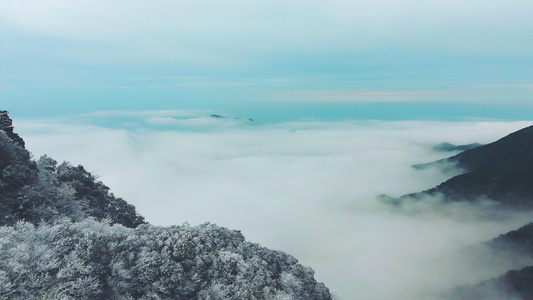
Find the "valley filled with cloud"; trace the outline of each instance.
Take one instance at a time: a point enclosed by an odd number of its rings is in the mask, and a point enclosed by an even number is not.
[[[114,194],[127,200],[152,224],[162,225],[214,223],[228,228],[241,230],[245,237],[266,247],[287,252],[315,270],[317,280],[322,281],[341,299],[437,299],[457,285],[472,284],[530,264],[528,259],[496,259],[481,243],[527,223],[533,214],[524,212],[494,210],[488,202],[443,204],[438,198],[396,207],[377,200],[382,193],[394,197],[431,188],[461,171],[444,173],[436,168],[417,170],[410,166],[444,158],[458,152],[437,152],[432,147],[445,141],[455,144],[488,143],[529,125],[529,122],[473,121],[455,122],[421,121],[332,121],[307,120],[266,124],[238,118],[213,118],[199,111],[108,112],[84,115],[69,119],[23,120],[17,122],[17,128],[36,158],[46,153],[57,160],[84,165],[110,187]],[[122,122],[117,126],[105,126],[106,116]]]

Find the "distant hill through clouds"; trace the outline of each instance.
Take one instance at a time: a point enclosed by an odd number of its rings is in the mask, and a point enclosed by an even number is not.
[[[479,143],[474,143],[463,145],[456,145],[449,143],[445,142],[434,146],[433,147],[434,150],[444,152],[459,151],[463,151],[475,148],[483,145]]]
[[[405,195],[399,198],[381,196],[381,200],[398,206],[410,201],[425,201],[432,197],[441,197],[446,202],[475,202],[481,200],[491,200],[497,204],[494,209],[533,210],[533,125],[512,133],[488,145],[479,145],[451,157],[432,163],[414,166],[419,169],[434,167],[448,169],[452,166],[460,169],[462,173],[426,191]],[[493,293],[488,293],[487,289],[493,290],[501,295],[523,299],[533,299],[533,266],[517,270],[511,270],[497,278],[482,282],[475,286],[459,287],[452,294],[452,299],[495,299]],[[499,255],[513,255],[533,258],[533,222],[516,230],[502,235],[486,243]]]
[[[399,201],[413,199],[421,199],[427,196],[433,196],[442,195],[448,201],[475,201],[483,197],[493,200],[506,207],[523,208],[533,208],[533,160],[533,126],[529,126],[492,143],[467,150],[449,158],[432,163],[414,166],[420,169],[431,167],[446,168],[454,167],[462,170],[462,174],[456,176],[431,189],[418,193],[409,194],[401,197]]]

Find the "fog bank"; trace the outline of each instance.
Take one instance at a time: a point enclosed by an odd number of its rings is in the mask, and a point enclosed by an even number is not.
[[[167,113],[138,115],[138,120],[112,128],[99,127],[90,122],[78,123],[65,120],[43,120],[15,121],[16,128],[36,157],[46,153],[59,161],[66,160],[74,164],[82,164],[89,170],[99,175],[115,194],[134,204],[142,215],[152,224],[169,225],[187,222],[194,225],[206,222],[241,230],[248,240],[290,253],[315,270],[317,279],[323,282],[342,299],[436,299],[440,293],[459,284],[471,284],[497,275],[511,268],[531,263],[527,261],[494,263],[486,249],[470,247],[527,223],[532,215],[524,213],[502,213],[490,220],[484,213],[488,207],[460,204],[444,206],[437,199],[396,210],[376,200],[378,194],[397,196],[430,188],[452,176],[435,169],[415,170],[410,165],[432,161],[454,154],[434,151],[431,146],[443,142],[466,144],[475,142],[488,143],[526,126],[532,122],[455,122],[408,121],[400,122],[364,121],[323,122],[313,121],[258,125],[242,120],[215,119],[191,116],[174,118]]]

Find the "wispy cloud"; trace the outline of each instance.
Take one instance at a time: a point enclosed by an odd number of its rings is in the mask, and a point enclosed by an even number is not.
[[[310,90],[306,91],[295,91],[275,94],[276,97],[284,101],[310,102],[321,103],[346,103],[369,102],[418,102],[423,101],[427,102],[432,101],[453,101],[455,96],[463,96],[469,92],[464,92],[449,90],[430,90],[408,91],[392,91],[388,90],[380,91],[357,91],[335,90]]]
[[[111,3],[99,0],[70,2],[54,1],[45,4],[38,1],[27,1],[21,2],[3,1],[1,15],[3,20],[2,25],[38,34],[116,43],[142,48],[151,47],[153,51],[166,56],[178,51],[182,54],[185,47],[193,54],[192,50],[217,53],[221,50],[229,54],[239,47],[257,54],[261,48],[271,50],[324,50],[371,49],[385,45],[395,45],[403,49],[409,45],[433,49],[444,48],[457,50],[490,45],[496,40],[513,38],[516,32],[528,32],[527,12],[531,7],[530,3],[521,2],[504,4],[496,0],[484,1],[482,6],[476,1],[467,3],[449,2],[445,3],[414,0],[400,2],[381,0],[370,3],[366,1],[331,1],[326,4],[315,1],[310,4],[306,1],[257,1],[246,3],[235,1],[221,3],[214,1],[182,1],[175,3],[164,1],[153,1],[149,4],[142,1],[115,1]],[[487,51],[497,51],[502,48],[516,45],[509,43]],[[481,35],[487,28],[492,29],[490,36]],[[209,45],[217,45],[217,51],[212,49]],[[509,32],[514,35],[505,37]],[[432,33],[441,33],[434,37]]]
[[[510,84],[486,84],[478,85],[475,87],[482,89],[533,89],[533,83],[512,83]]]
[[[117,110],[113,111],[100,111],[81,114],[82,117],[134,117],[138,118],[169,117],[197,117],[202,116],[208,113],[210,111],[194,110],[158,110],[136,111]]]
[[[527,39],[532,29],[528,14],[533,5],[526,1],[505,2],[494,0],[464,2],[407,0],[348,1],[336,0],[326,2],[314,1],[239,1],[185,0],[177,2],[158,0],[148,2],[119,0],[111,2],[102,0],[66,2],[61,0],[47,1],[0,1],[0,32],[3,41],[0,56],[10,58],[0,61],[0,77],[14,88],[0,90],[1,96],[11,107],[30,99],[38,99],[39,112],[61,101],[82,101],[98,103],[98,109],[115,109],[114,98],[126,103],[171,103],[178,109],[181,104],[200,103],[197,107],[205,107],[212,103],[280,100],[279,98],[257,96],[291,91],[304,91],[307,95],[285,95],[282,99],[301,97],[312,98],[316,101],[355,102],[361,101],[384,102],[453,100],[468,103],[481,103],[492,96],[491,101],[504,104],[514,98],[524,102],[531,100],[530,87],[520,91],[511,90],[497,98],[487,93],[461,91],[462,87],[484,82],[497,82],[503,78],[511,84],[531,81],[531,39]],[[147,105],[137,109],[150,109]]]

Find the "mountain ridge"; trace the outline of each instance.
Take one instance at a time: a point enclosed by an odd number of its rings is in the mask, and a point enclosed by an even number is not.
[[[508,207],[533,209],[533,161],[533,126],[529,126],[506,136],[492,143],[470,149],[448,158],[424,165],[423,169],[432,166],[438,167],[443,166],[447,168],[453,166],[461,170],[462,174],[457,175],[430,189],[420,192],[404,195],[398,198],[384,199],[391,203],[398,203],[412,199],[420,200],[428,196],[432,197],[441,196],[447,201],[476,201],[480,199],[489,199],[495,201],[501,205]]]

